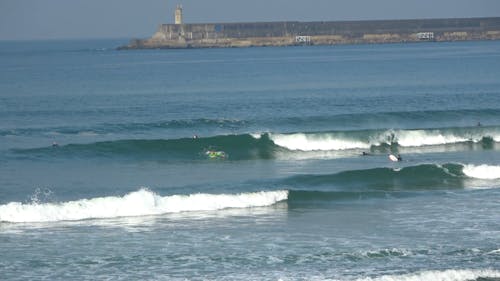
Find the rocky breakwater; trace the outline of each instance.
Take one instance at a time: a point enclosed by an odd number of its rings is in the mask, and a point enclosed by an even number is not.
[[[118,49],[195,48],[242,47],[263,46],[320,45],[384,43],[435,41],[500,40],[500,17],[490,18],[429,19],[411,20],[344,21],[330,22],[272,22],[238,23],[186,24],[162,24],[151,38],[145,39],[134,39],[127,45]]]

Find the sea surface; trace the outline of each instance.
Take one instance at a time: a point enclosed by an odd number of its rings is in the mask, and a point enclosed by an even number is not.
[[[152,50],[116,51],[127,40],[76,40],[68,41],[0,41],[0,280],[427,280],[500,280],[500,42],[471,42],[225,49]],[[402,161],[390,162],[388,154],[400,155]]]

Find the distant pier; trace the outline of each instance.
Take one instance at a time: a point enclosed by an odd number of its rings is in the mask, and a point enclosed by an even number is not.
[[[134,39],[127,45],[119,49],[188,48],[252,47],[267,46],[322,45],[349,44],[390,43],[433,41],[461,41],[484,40],[500,40],[500,17],[480,18],[426,19],[400,20],[344,21],[298,22],[299,21],[276,22],[228,23],[186,24],[182,22],[182,7],[178,6],[175,16],[177,24],[161,24],[156,32],[151,38],[143,39]]]

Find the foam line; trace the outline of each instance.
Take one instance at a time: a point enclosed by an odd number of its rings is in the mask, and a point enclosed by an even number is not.
[[[429,280],[438,281],[467,281],[476,280],[480,278],[500,278],[500,271],[487,269],[469,270],[463,270],[454,270],[432,271],[424,271],[415,273],[399,275],[386,275],[378,277],[373,278],[371,277],[359,279],[356,281],[425,281]]]
[[[486,165],[464,165],[463,172],[466,176],[473,178],[484,179],[500,179],[500,166]]]
[[[107,218],[134,216],[155,215],[169,213],[219,210],[229,208],[243,208],[268,206],[287,199],[289,191],[264,191],[251,193],[231,194],[201,194],[161,196],[147,189],[141,189],[121,197],[103,197],[58,203],[49,203],[39,204],[35,203],[25,204],[17,202],[13,202],[0,206],[0,221],[7,222],[42,222]]]
[[[366,149],[370,147],[369,143],[357,140],[345,138],[340,138],[332,135],[324,134],[308,134],[298,133],[296,134],[270,134],[270,139],[277,145],[292,150],[311,151],[320,150],[324,151],[333,150],[362,149]]]

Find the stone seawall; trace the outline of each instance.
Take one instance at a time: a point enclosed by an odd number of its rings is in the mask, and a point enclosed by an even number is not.
[[[226,47],[277,46],[286,46],[306,44],[317,45],[351,44],[433,41],[500,40],[500,17],[490,18],[434,19],[408,20],[347,21],[331,22],[272,22],[238,23],[186,24],[162,24],[151,38],[145,39],[134,39],[126,46],[120,47],[120,49],[175,48],[203,48]]]

